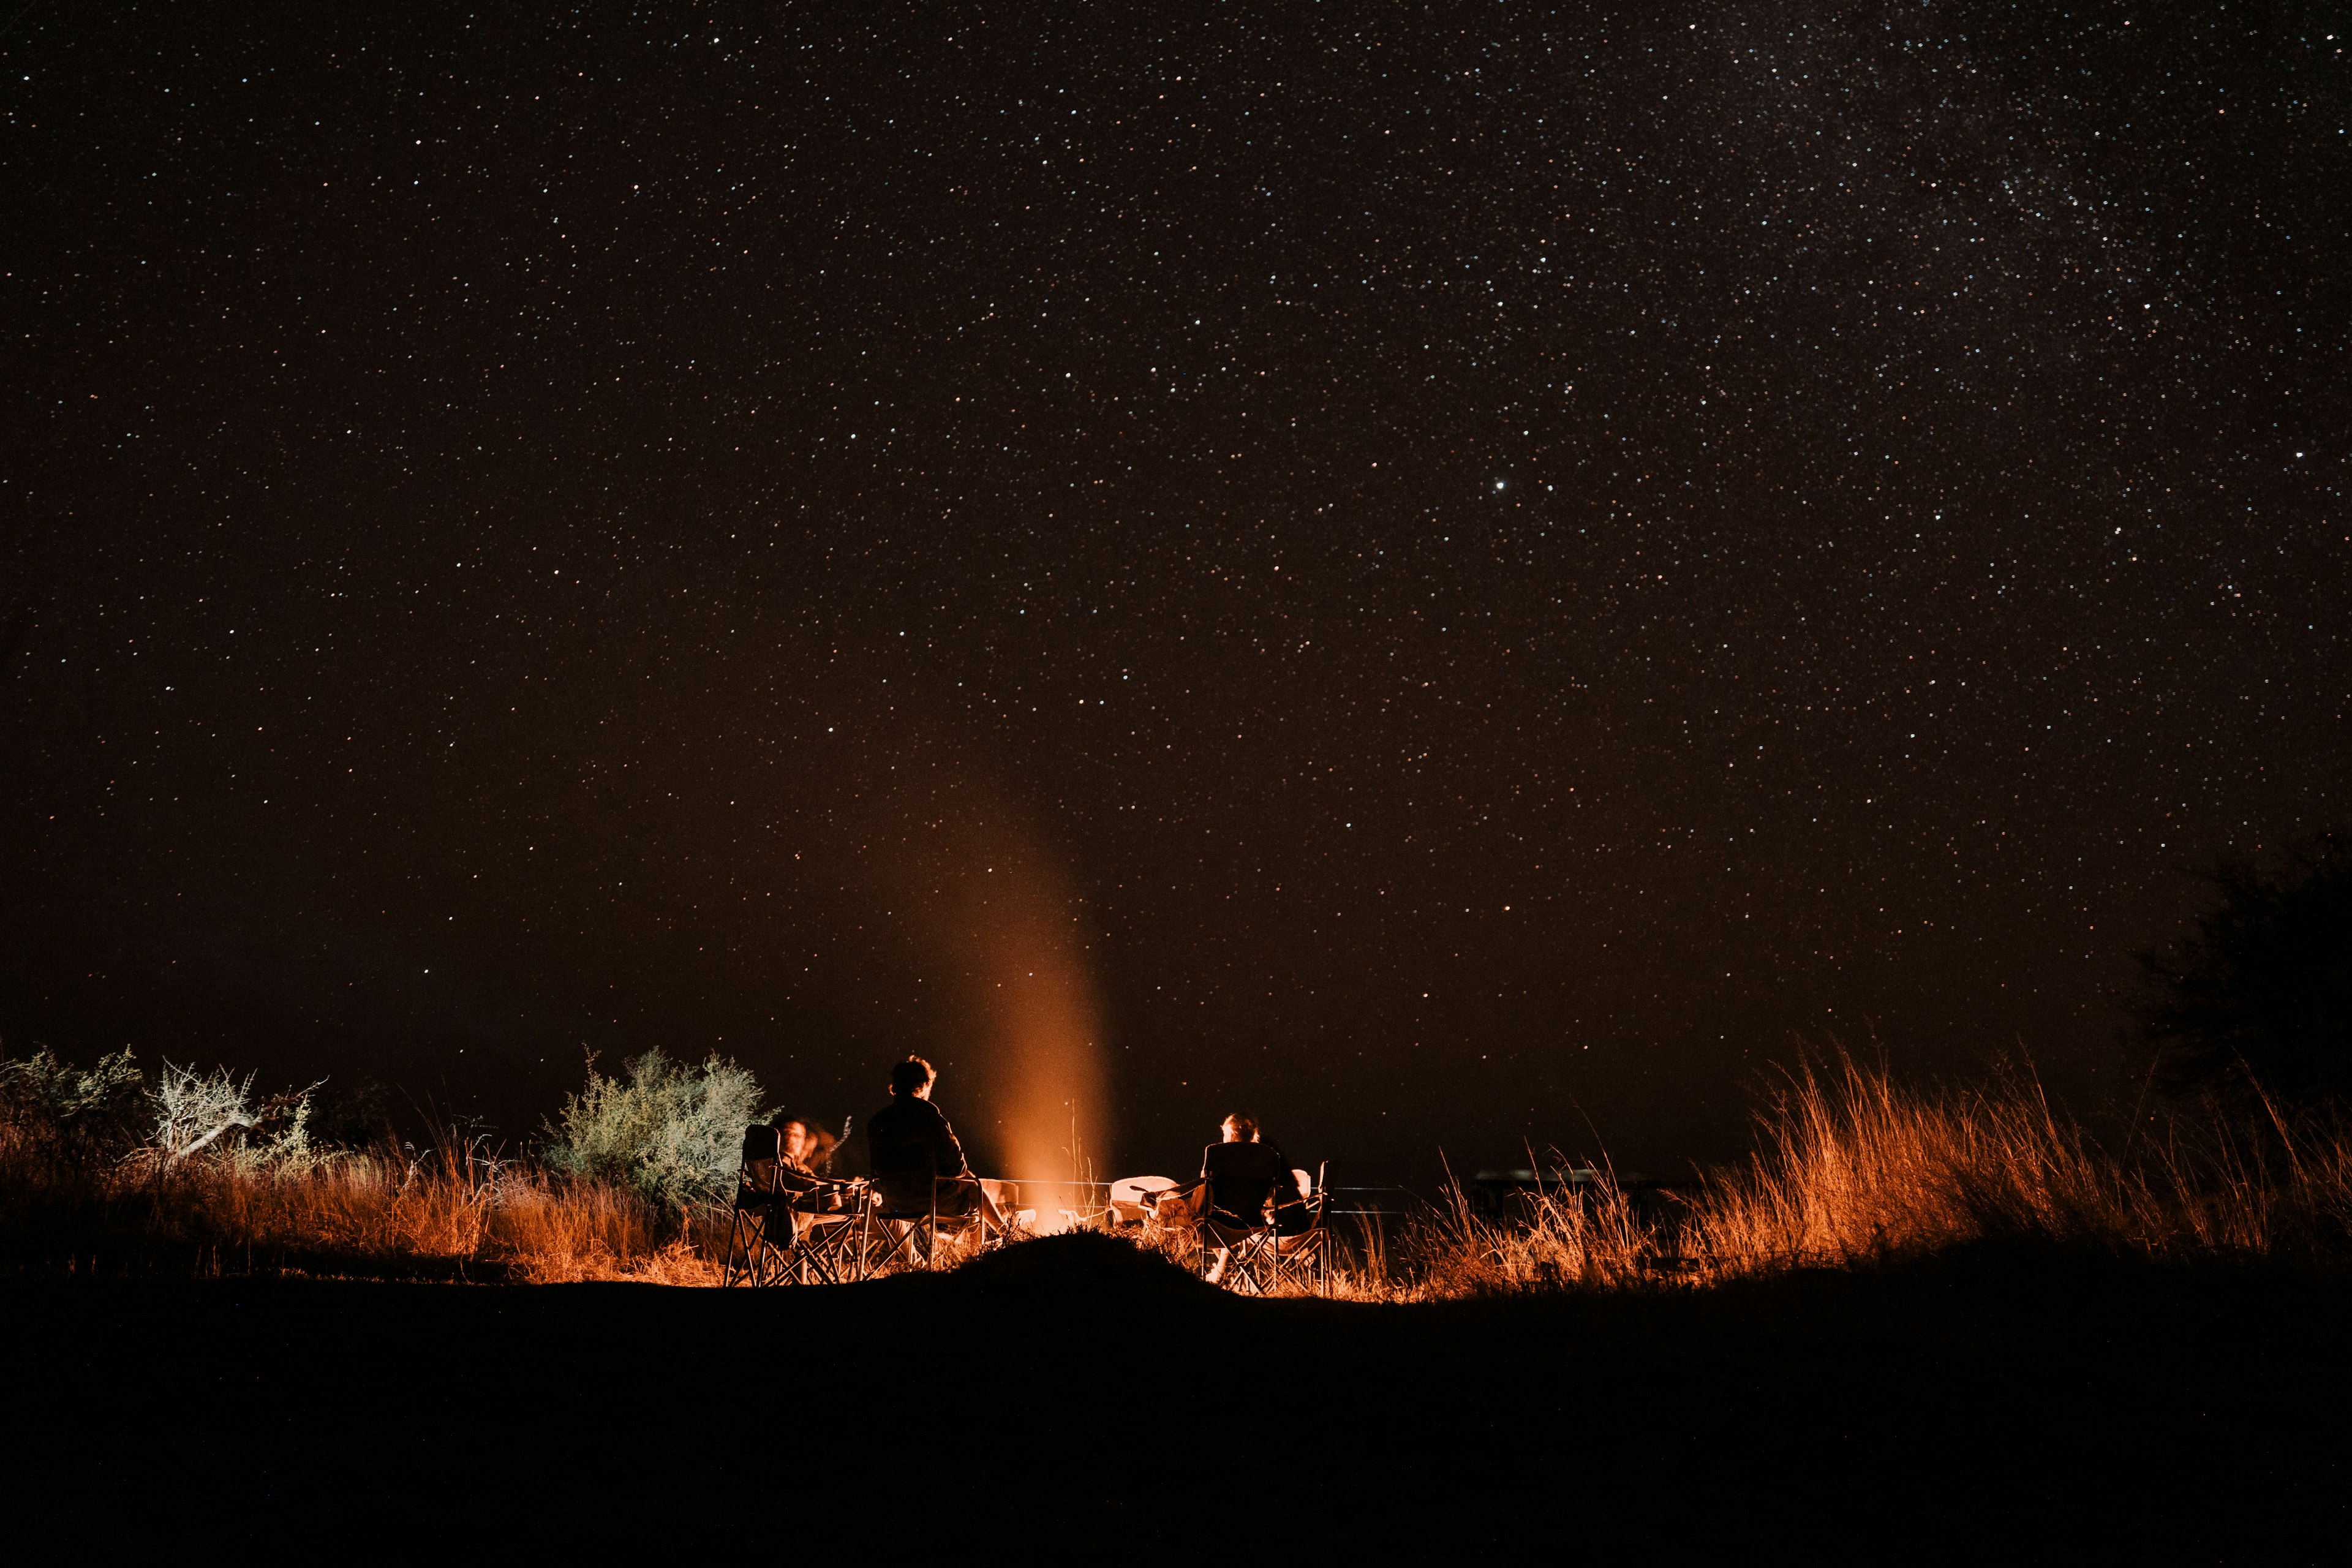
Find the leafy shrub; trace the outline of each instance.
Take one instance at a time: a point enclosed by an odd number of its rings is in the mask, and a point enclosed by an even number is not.
[[[698,1071],[656,1059],[638,1062],[631,1081],[591,1085],[583,1100],[640,1124],[642,1147],[610,1183],[501,1159],[484,1138],[446,1126],[416,1148],[387,1137],[377,1095],[341,1120],[349,1131],[315,1136],[310,1091],[258,1096],[252,1077],[165,1063],[152,1083],[123,1051],[83,1072],[43,1049],[28,1060],[0,1060],[0,1270],[97,1268],[111,1274],[294,1270],[383,1278],[629,1279],[686,1284],[716,1282],[729,1237],[723,1210],[680,1207],[646,1194],[697,1191],[730,1181],[740,1125],[756,1112],[757,1089],[746,1073],[717,1061]]]
[[[0,1126],[14,1152],[78,1173],[122,1159],[138,1145],[151,1103],[142,1078],[128,1049],[101,1058],[94,1068],[85,1072],[59,1060],[50,1049],[43,1047],[26,1060],[0,1060]]]
[[[586,1085],[580,1093],[567,1097],[559,1122],[547,1125],[547,1164],[576,1177],[622,1182],[660,1205],[681,1209],[696,1200],[718,1197],[730,1189],[738,1172],[743,1128],[760,1116],[761,1091],[750,1071],[713,1053],[698,1068],[674,1061],[656,1048],[625,1063],[626,1079],[601,1076],[590,1060]]]

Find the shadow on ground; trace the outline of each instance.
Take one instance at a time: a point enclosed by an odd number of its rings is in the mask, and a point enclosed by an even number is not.
[[[2347,1282],[2271,1268],[2168,1269],[2045,1250],[1979,1249],[1863,1271],[1807,1273],[1706,1292],[1534,1298],[1407,1307],[1237,1300],[1131,1249],[1081,1237],[1023,1246],[950,1276],[751,1293],[604,1285],[513,1288],[297,1281],[19,1282],[1,1287],[16,1365],[8,1421],[21,1451],[6,1472],[13,1516],[89,1544],[434,1551],[880,1552],[930,1537],[1154,1561],[1305,1546],[1389,1555],[1438,1539],[1470,1561],[1591,1555],[1675,1560],[1728,1551],[1856,1559],[2147,1554],[2168,1562],[2311,1560],[2346,1527]]]

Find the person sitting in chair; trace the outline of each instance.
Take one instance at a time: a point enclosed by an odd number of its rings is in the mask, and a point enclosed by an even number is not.
[[[820,1180],[807,1162],[810,1142],[806,1123],[779,1110],[770,1118],[767,1125],[776,1132],[779,1151],[775,1178],[779,1185],[798,1194],[814,1190]]]
[[[781,1150],[772,1179],[780,1199],[793,1214],[796,1231],[804,1232],[812,1222],[806,1216],[821,1213],[838,1213],[842,1207],[841,1184],[819,1173],[815,1163],[829,1152],[829,1141],[804,1121],[780,1111],[772,1117],[769,1124],[776,1132]]]
[[[793,1239],[804,1236],[819,1214],[837,1214],[842,1210],[841,1184],[816,1173],[809,1156],[823,1147],[806,1122],[779,1110],[765,1122],[748,1126],[743,1139],[740,1174],[743,1189],[738,1199],[738,1207],[789,1216]]]
[[[866,1130],[870,1175],[885,1208],[900,1215],[935,1212],[942,1218],[968,1215],[976,1207],[991,1226],[1003,1227],[1003,1215],[972,1173],[948,1120],[929,1098],[936,1083],[937,1072],[924,1058],[911,1056],[892,1067],[889,1082],[891,1102],[870,1119]]]
[[[770,1120],[778,1129],[785,1145],[784,1155],[787,1163],[803,1175],[820,1181],[829,1180],[829,1166],[838,1141],[814,1123],[780,1114]]]
[[[1258,1125],[1246,1114],[1229,1114],[1220,1125],[1222,1142],[1204,1147],[1200,1182],[1208,1189],[1204,1215],[1211,1225],[1229,1230],[1254,1230],[1266,1225],[1268,1206],[1289,1196],[1295,1182],[1288,1162],[1274,1145],[1261,1142]],[[1228,1261],[1230,1249],[1221,1245],[1206,1279],[1212,1283],[1219,1282]]]

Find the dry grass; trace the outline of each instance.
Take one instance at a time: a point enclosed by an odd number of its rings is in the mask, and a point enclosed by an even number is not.
[[[667,1211],[618,1184],[569,1177],[494,1158],[478,1145],[452,1137],[423,1153],[385,1149],[331,1153],[291,1166],[274,1166],[228,1153],[165,1169],[136,1159],[100,1172],[59,1170],[15,1151],[0,1159],[0,1258],[18,1270],[117,1273],[269,1272],[340,1276],[491,1279],[534,1282],[621,1279],[715,1284],[727,1233],[706,1211]]]
[[[1609,1179],[1542,1192],[1507,1220],[1475,1214],[1460,1191],[1391,1236],[1373,1224],[1341,1237],[1335,1295],[1392,1301],[1545,1290],[1700,1285],[1801,1267],[1847,1266],[2008,1238],[2168,1261],[2287,1258],[2334,1267],[2352,1258],[2352,1137],[2339,1122],[2279,1117],[2252,1134],[2214,1121],[2177,1122],[2116,1153],[2103,1149],[2025,1080],[1967,1089],[1913,1090],[1843,1057],[1800,1072],[1759,1119],[1758,1147],[1746,1166],[1713,1173],[1665,1210],[1640,1205]],[[0,1141],[0,1268],[110,1273],[289,1272],[346,1276],[718,1283],[726,1247],[727,1210],[660,1206],[629,1188],[500,1159],[455,1135],[421,1154],[389,1148],[269,1160],[236,1148],[170,1163],[135,1158],[94,1167]]]
[[[1376,1220],[1365,1220],[1353,1235],[1343,1235],[1329,1294],[1354,1300],[1412,1301],[1569,1289],[1616,1289],[1640,1283],[1661,1254],[1660,1235],[1638,1218],[1629,1195],[1607,1179],[1580,1192],[1530,1194],[1511,1217],[1490,1217],[1475,1211],[1459,1184],[1448,1187],[1440,1207],[1405,1218],[1393,1241]]]
[[[2285,1258],[2338,1267],[2352,1255],[2352,1137],[2337,1121],[2271,1114],[2266,1127],[2236,1131],[2216,1119],[2172,1121],[2158,1139],[2110,1153],[2051,1106],[2035,1083],[2011,1080],[1979,1089],[1916,1090],[1840,1055],[1824,1068],[1801,1069],[1759,1120],[1759,1147],[1746,1167],[1713,1173],[1667,1216],[1644,1219],[1613,1181],[1530,1195],[1524,1218],[1506,1224],[1475,1215],[1462,1195],[1411,1231],[1392,1268],[1358,1269],[1352,1290],[1390,1299],[1433,1299],[1546,1289],[1610,1289],[1658,1281],[1705,1284],[1801,1267],[1842,1267],[1998,1240],[2034,1242],[2171,1262]]]

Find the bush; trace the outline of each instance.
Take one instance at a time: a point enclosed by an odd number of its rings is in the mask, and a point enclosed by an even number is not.
[[[366,1141],[314,1132],[310,1090],[257,1096],[252,1077],[166,1063],[152,1084],[123,1051],[83,1072],[43,1049],[27,1060],[0,1060],[0,1272],[92,1269],[118,1275],[290,1271],[362,1277],[541,1280],[628,1279],[686,1284],[717,1282],[729,1235],[724,1210],[680,1207],[677,1197],[730,1179],[741,1122],[756,1112],[757,1089],[741,1070],[714,1059],[698,1072],[653,1057],[635,1063],[629,1082],[592,1081],[569,1110],[592,1145],[611,1150],[635,1123],[640,1148],[613,1167],[625,1183],[577,1179],[581,1160],[551,1173],[500,1158],[485,1138],[446,1127],[418,1149],[386,1137],[376,1102],[341,1120]]]
[[[0,1130],[12,1152],[77,1174],[121,1160],[138,1146],[150,1113],[151,1099],[129,1049],[101,1058],[96,1067],[85,1072],[61,1061],[45,1047],[26,1060],[0,1060]]]
[[[2276,1106],[2306,1107],[2352,1100],[2352,846],[2325,836],[2295,852],[2284,876],[2271,877],[2246,864],[2226,863],[2210,877],[2221,894],[2217,905],[2198,918],[2189,934],[2172,948],[2138,955],[2147,986],[2137,1011],[2142,1038],[2154,1054],[2160,1083],[2178,1093],[2211,1096],[2240,1115],[2263,1123]]]
[[[307,1169],[322,1157],[309,1137],[310,1098],[319,1084],[255,1102],[252,1096],[253,1073],[239,1080],[225,1067],[205,1073],[164,1060],[159,1085],[151,1096],[152,1120],[150,1141],[141,1152],[167,1171],[209,1151],[251,1169]]]
[[[574,1177],[623,1182],[656,1203],[680,1210],[695,1201],[719,1197],[731,1189],[739,1167],[742,1130],[761,1115],[761,1089],[749,1071],[714,1053],[698,1069],[671,1060],[656,1048],[625,1063],[626,1080],[599,1075],[591,1058],[585,1089],[566,1100],[559,1124],[547,1125],[546,1163]]]

